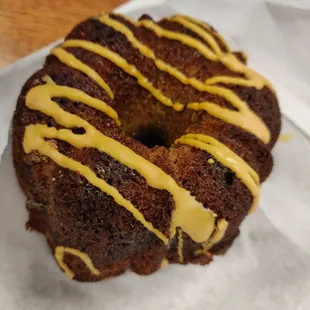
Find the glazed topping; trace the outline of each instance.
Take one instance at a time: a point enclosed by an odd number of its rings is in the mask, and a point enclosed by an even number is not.
[[[171,99],[165,96],[161,91],[162,90],[157,89],[150,83],[146,77],[141,74],[135,66],[128,63],[126,59],[123,58],[109,49],[98,44],[87,41],[81,40],[68,40],[63,43],[62,47],[79,47],[94,53],[103,57],[107,59],[112,62],[119,67],[128,74],[135,77],[140,86],[146,89],[159,101],[165,105],[173,108],[177,111],[181,111],[184,109],[184,105],[178,102],[174,103]]]
[[[253,198],[253,202],[252,207],[250,211],[251,213],[256,207],[258,202],[260,187],[259,176],[245,161],[226,146],[214,138],[213,137],[201,134],[186,134],[174,142],[178,144],[186,144],[190,146],[198,148],[209,153],[221,163],[235,173],[238,178],[244,183],[252,194]]]
[[[209,240],[206,241],[202,243],[203,248],[207,250],[211,249],[215,244],[222,240],[225,234],[229,224],[228,223],[225,219],[221,219],[217,221],[214,233],[212,235]]]
[[[40,111],[45,114],[49,115],[51,107],[55,111],[53,115],[62,115],[61,112],[63,111],[61,107],[56,104],[52,99],[54,97],[63,97],[74,101],[83,103],[88,106],[98,110],[102,112],[114,120],[117,125],[120,125],[120,123],[117,112],[109,106],[104,102],[98,99],[92,97],[81,91],[77,89],[64,86],[59,86],[49,79],[51,78],[45,76],[48,82],[44,85],[40,85],[33,88],[28,92],[26,100],[26,104],[28,107],[27,101],[31,103],[29,108]],[[70,122],[65,119],[60,119],[59,124],[64,123],[63,126],[70,127]],[[81,120],[77,126],[83,127],[83,120]]]
[[[154,97],[167,106],[172,106],[177,111],[181,111],[187,104],[187,108],[195,110],[204,110],[211,115],[231,124],[238,126],[255,135],[266,144],[270,141],[270,131],[264,122],[249,108],[247,103],[239,98],[232,90],[222,87],[211,85],[218,83],[238,85],[253,87],[260,89],[266,85],[271,88],[270,83],[261,76],[241,63],[233,54],[226,54],[221,51],[220,47],[211,35],[204,29],[198,25],[179,16],[173,17],[172,20],[182,24],[184,26],[190,26],[190,29],[194,31],[205,39],[209,45],[214,47],[214,52],[198,40],[187,35],[167,30],[161,27],[149,20],[144,20],[137,22],[127,17],[121,16],[137,27],[145,27],[151,30],[158,36],[178,41],[198,51],[207,59],[213,61],[218,61],[234,72],[244,74],[246,78],[241,78],[225,76],[220,76],[209,79],[204,83],[193,77],[188,77],[176,68],[157,58],[153,51],[138,40],[130,29],[123,24],[113,19],[108,15],[98,16],[98,20],[124,35],[131,44],[144,56],[154,61],[158,69],[168,73],[184,84],[189,85],[202,92],[206,92],[223,98],[238,110],[234,111],[221,107],[215,103],[211,102],[188,103],[174,102],[152,86],[152,88],[143,86],[139,80],[147,80],[135,66],[134,74],[131,74],[127,63],[126,68],[120,67],[126,72],[137,78],[140,85],[150,91]],[[88,50],[105,57],[104,53],[98,53],[103,49],[100,45]],[[80,47],[85,48],[83,41],[75,40],[75,47]],[[72,40],[64,42],[64,47],[73,47]],[[117,65],[120,65],[110,58],[106,57]]]
[[[218,32],[212,31],[212,28],[207,23],[196,19],[188,16],[182,15],[178,15],[171,18],[169,19],[176,20],[187,20],[203,28],[205,31],[212,32],[212,35],[216,36],[216,37],[221,43],[225,48],[227,52],[231,52],[231,50],[229,46],[222,36]],[[224,52],[223,50],[220,51]],[[207,41],[206,41],[207,43],[209,42]]]
[[[221,219],[217,221],[214,233],[212,235],[209,239],[201,244],[202,245],[202,249],[197,250],[194,255],[208,254],[209,250],[216,244],[221,241],[224,237],[226,232],[229,225],[227,221],[225,219]]]
[[[53,118],[57,123],[65,128],[60,130],[40,124],[30,125],[26,128],[23,144],[26,153],[37,151],[53,160],[62,167],[75,171],[87,179],[92,184],[113,198],[118,205],[125,208],[146,228],[153,233],[166,244],[175,234],[178,226],[178,248],[179,260],[183,263],[183,231],[189,235],[195,242],[213,245],[222,239],[228,224],[225,220],[216,223],[216,214],[202,205],[186,190],[178,185],[173,178],[158,167],[119,142],[102,133],[89,123],[81,118],[66,111],[52,99],[56,97],[61,97],[85,104],[102,112],[120,125],[117,112],[106,103],[90,96],[78,89],[56,85],[50,77],[44,76],[46,84],[31,88],[26,97],[26,104],[28,108],[39,111]],[[178,41],[187,46],[194,49],[209,60],[219,62],[234,72],[243,74],[244,78],[225,76],[213,77],[204,82],[192,77],[188,77],[178,69],[158,58],[152,50],[141,42],[127,26],[105,14],[96,18],[102,23],[123,34],[130,43],[145,57],[152,60],[158,69],[168,73],[179,81],[200,91],[221,97],[231,104],[236,110],[221,107],[213,102],[175,102],[158,89],[133,65],[124,58],[107,47],[84,40],[67,40],[59,47],[54,48],[52,52],[62,63],[84,73],[98,84],[113,99],[114,93],[106,81],[93,69],[68,52],[65,48],[81,48],[107,59],[128,74],[136,78],[139,85],[149,91],[159,102],[179,112],[186,108],[194,110],[204,110],[209,114],[226,122],[240,127],[250,132],[267,144],[270,140],[270,131],[264,123],[235,92],[229,89],[214,84],[231,84],[260,89],[265,86],[272,87],[266,80],[243,64],[231,52],[225,41],[206,24],[184,16],[175,16],[170,19],[199,35],[207,44],[187,35],[162,28],[150,20],[135,21],[123,16],[128,21],[137,27],[145,27],[152,31],[156,36]],[[152,188],[169,191],[175,201],[175,210],[172,215],[170,235],[166,236],[150,222],[146,220],[141,212],[129,201],[122,196],[118,190],[96,175],[90,168],[60,153],[55,144],[50,143],[49,139],[63,140],[77,148],[94,148],[109,155],[127,167],[138,172]],[[259,179],[257,173],[238,156],[223,144],[211,137],[199,134],[188,134],[175,141],[204,150],[235,173],[249,189],[253,196],[253,209],[257,203],[259,191]],[[60,265],[70,277],[75,276],[63,262],[63,257],[65,252],[79,257],[95,275],[100,272],[94,268],[89,257],[81,252],[70,248],[57,247],[55,255]],[[74,134],[70,128],[81,127],[86,131],[83,135]],[[208,159],[209,164],[215,163],[213,159]],[[230,53],[224,52],[219,43]]]
[[[26,129],[24,140],[24,146],[25,152],[38,151],[51,159],[61,166],[77,172],[83,176],[92,184],[113,197],[116,202],[128,210],[147,228],[154,233],[167,245],[169,239],[150,223],[146,221],[142,214],[127,200],[122,197],[116,188],[111,186],[102,179],[98,178],[88,167],[60,153],[54,145],[44,139],[57,139],[65,141],[77,148],[95,148],[106,153],[124,165],[137,172],[144,177],[149,186],[157,189],[166,190],[171,194],[175,202],[175,207],[170,232],[172,237],[175,233],[175,229],[179,226],[197,242],[202,242],[208,239],[214,229],[215,215],[211,210],[207,209],[188,192],[177,184],[172,177],[150,162],[119,142],[103,134],[85,120],[64,110],[54,101],[51,97],[64,97],[73,100],[82,102],[89,106],[99,108],[97,100],[80,91],[67,87],[50,84],[46,84],[31,88],[26,97],[26,105],[31,109],[39,111],[54,118],[57,123],[67,128],[81,127],[86,131],[83,135],[74,134],[71,129],[58,129],[41,124],[29,125]],[[100,102],[100,110],[113,116],[116,122],[118,121],[116,111]]]
[[[92,79],[100,86],[104,89],[111,99],[114,99],[114,95],[111,89],[98,73],[88,66],[83,63],[74,56],[63,49],[59,47],[57,47],[52,49],[51,54],[52,54],[58,58],[61,62],[67,65],[84,73]]]
[[[60,153],[57,149],[57,147],[48,141],[45,141],[45,138],[52,139],[57,139],[65,141],[78,148],[90,146],[96,147],[100,150],[100,145],[95,143],[100,140],[100,137],[93,133],[89,130],[87,135],[81,139],[80,139],[79,135],[73,134],[71,130],[66,129],[62,129],[58,131],[54,128],[50,128],[45,125],[36,124],[38,125],[29,125],[26,129],[24,141],[24,148],[26,152],[34,151],[35,150],[55,161],[60,166],[77,172],[88,180],[89,183],[97,187],[112,197],[113,197],[116,203],[125,208],[142,224],[151,231],[166,244],[168,243],[168,238],[157,229],[153,227],[152,223],[146,221],[142,213],[136,209],[133,205],[120,194],[116,188],[111,186],[102,179],[97,177],[95,173],[91,169],[77,161],[74,160]],[[83,139],[88,139],[89,141],[84,144]]]
[[[55,257],[58,263],[68,277],[72,279],[75,275],[73,271],[69,269],[69,268],[64,262],[64,255],[67,253],[75,256],[82,260],[83,262],[94,276],[98,276],[100,275],[100,271],[94,267],[92,261],[88,255],[76,249],[71,248],[67,247],[59,246],[55,248]]]
[[[257,73],[253,70],[249,68],[237,59],[236,56],[230,53],[228,54],[220,52],[215,53],[209,48],[198,40],[190,36],[186,35],[182,33],[174,32],[163,28],[156,24],[150,20],[143,20],[134,23],[139,26],[145,27],[152,30],[160,37],[164,37],[168,39],[177,41],[192,48],[196,50],[207,59],[211,61],[216,61],[220,62],[232,71],[237,73],[244,74],[247,79],[248,86],[255,86],[258,90],[265,86],[268,86],[272,91],[274,87],[263,77]],[[187,29],[186,25],[191,24],[197,28],[198,26],[190,22],[186,22],[178,20],[179,24],[180,23]],[[235,77],[231,77],[231,84],[235,84],[234,81]],[[208,41],[207,42],[212,46],[212,42]],[[127,16],[126,19],[131,21]],[[217,50],[220,50],[219,46]],[[203,38],[206,39],[206,36]],[[207,33],[206,31],[203,32]]]
[[[213,35],[208,31],[207,31],[198,25],[193,21],[191,21],[185,17],[183,16],[178,15],[170,18],[168,19],[170,20],[178,23],[197,34],[202,38],[203,38],[206,43],[211,47],[213,53],[217,54],[221,54],[222,52],[221,48],[220,47],[216,41]]]

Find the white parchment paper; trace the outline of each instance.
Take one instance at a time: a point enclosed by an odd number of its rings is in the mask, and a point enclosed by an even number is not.
[[[157,18],[181,12],[210,22],[226,37],[231,45],[248,52],[250,65],[266,76],[273,82],[278,93],[284,118],[282,132],[292,135],[292,140],[285,143],[279,142],[274,149],[275,167],[272,175],[263,186],[259,211],[249,217],[242,226],[242,234],[225,257],[217,257],[209,267],[191,266],[169,266],[148,277],[138,276],[132,273],[99,283],[83,284],[68,280],[58,269],[43,237],[36,233],[25,232],[24,225],[28,215],[24,207],[24,198],[17,184],[12,165],[9,138],[10,123],[20,89],[26,79],[41,66],[50,48],[44,49],[4,69],[0,74],[0,153],[2,160],[0,167],[0,310],[37,310],[120,309],[124,310],[139,309],[162,310],[187,309],[248,310],[268,309],[275,310],[310,309],[310,109],[310,5],[309,1],[212,0],[192,0],[150,1],[138,0],[121,7],[120,11],[135,17],[146,12]]]

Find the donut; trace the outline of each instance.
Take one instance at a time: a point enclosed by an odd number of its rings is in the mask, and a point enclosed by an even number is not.
[[[45,236],[59,266],[68,277],[80,281],[97,281],[122,274],[128,270],[144,275],[150,274],[169,264],[209,264],[215,255],[223,255],[230,247],[239,234],[239,226],[249,213],[253,212],[258,205],[260,185],[271,173],[273,162],[271,151],[278,138],[281,126],[281,116],[275,91],[269,81],[247,66],[245,53],[232,51],[221,35],[210,25],[187,16],[177,15],[155,22],[149,15],[144,15],[137,21],[116,13],[102,13],[78,24],[59,46],[53,47],[42,68],[31,76],[22,88],[13,119],[13,161],[18,181],[25,195],[29,219],[25,227],[40,232]]]

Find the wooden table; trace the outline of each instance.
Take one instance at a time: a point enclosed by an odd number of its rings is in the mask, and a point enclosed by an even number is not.
[[[0,68],[64,36],[79,22],[87,17],[95,15],[102,11],[109,11],[127,0],[0,0]]]

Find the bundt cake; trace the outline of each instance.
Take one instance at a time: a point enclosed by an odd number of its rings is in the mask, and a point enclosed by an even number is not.
[[[217,31],[205,23],[180,14],[157,22],[145,14],[137,22],[123,15],[102,13],[77,25],[61,45],[53,48],[43,67],[26,82],[19,97],[13,121],[13,159],[18,181],[27,198],[26,205],[30,215],[26,227],[44,234],[59,265],[66,275],[80,281],[97,281],[131,270],[139,274],[150,274],[169,263],[208,265],[213,256],[225,253],[239,233],[239,226],[248,213],[257,207],[260,185],[272,171],[273,161],[270,152],[278,137],[281,125],[281,119],[275,91],[267,80],[246,66],[246,56],[240,52],[233,52]]]

